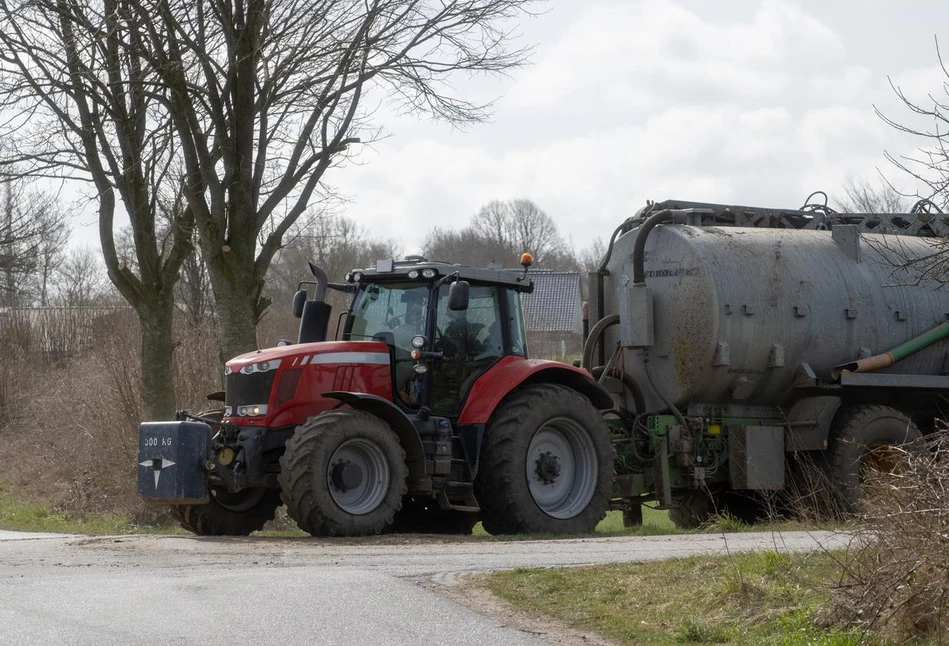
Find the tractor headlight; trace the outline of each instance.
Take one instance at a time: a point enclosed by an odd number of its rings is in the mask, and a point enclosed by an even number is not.
[[[421,335],[414,335],[411,340],[411,344],[413,348],[420,349],[424,347],[426,340],[425,336]]]
[[[408,272],[408,277],[413,280],[418,278],[419,276],[419,271],[417,270],[412,270]]]
[[[360,272],[357,272],[353,273],[353,281],[357,283],[361,281],[363,276],[364,275]]]
[[[232,407],[230,406],[225,406],[224,411],[224,417],[228,417],[232,416]]]
[[[427,279],[430,279],[435,277],[437,273],[435,269],[431,268],[427,268],[422,270],[422,276]]]
[[[278,359],[275,360],[268,360],[253,364],[246,365],[240,369],[241,374],[248,375],[256,373],[262,373],[276,370],[282,362]]]
[[[237,408],[237,417],[250,417],[265,416],[268,411],[268,406],[264,404],[241,406]]]

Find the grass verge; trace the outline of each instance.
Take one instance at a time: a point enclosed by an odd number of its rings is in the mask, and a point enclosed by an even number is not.
[[[100,514],[86,514],[78,515],[54,511],[49,505],[30,503],[17,499],[5,489],[0,486],[0,529],[35,532],[74,533],[93,535],[115,535],[135,533],[166,533],[177,531],[170,528],[134,525],[126,517]]]
[[[819,627],[818,617],[840,575],[835,555],[824,553],[793,555],[766,552],[717,557],[705,556],[651,563],[636,563],[564,569],[521,569],[484,576],[480,581],[491,591],[524,612],[551,617],[580,631],[593,631],[624,644],[647,644],[659,646],[678,644],[723,644],[851,646],[860,643],[861,634]]]

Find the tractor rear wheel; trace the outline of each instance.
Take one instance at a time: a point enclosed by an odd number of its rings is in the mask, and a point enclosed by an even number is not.
[[[401,510],[397,513],[389,530],[394,533],[423,533],[449,535],[470,535],[478,520],[478,515],[474,513],[442,509],[434,499],[420,500],[407,497],[403,501]]]
[[[604,516],[610,499],[613,474],[613,455],[609,431],[600,413],[586,397],[567,387],[550,384],[527,386],[507,398],[493,414],[485,433],[476,485],[476,496],[482,508],[485,529],[492,533],[540,533],[555,534],[591,532]]]
[[[280,461],[281,471],[278,479],[288,514],[302,530],[314,536],[357,536],[377,534],[391,524],[402,503],[408,472],[404,451],[395,434],[384,421],[368,413],[351,409],[336,409],[316,416],[299,426],[286,445],[285,452]]]
[[[917,451],[922,449],[922,435],[911,419],[897,409],[880,405],[861,405],[839,411],[835,418],[830,438],[829,459],[831,477],[837,488],[844,512],[850,513],[855,511],[864,493],[863,482],[868,469],[890,472],[899,469],[907,451]]]

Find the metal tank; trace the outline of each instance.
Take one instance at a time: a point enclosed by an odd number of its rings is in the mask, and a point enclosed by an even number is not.
[[[932,281],[921,279],[919,268],[905,269],[907,262],[929,256],[937,243],[929,238],[862,233],[860,227],[838,224],[831,230],[723,226],[694,226],[667,222],[647,231],[640,280],[637,284],[633,247],[643,228],[634,228],[616,238],[606,269],[601,311],[619,314],[620,325],[609,328],[604,339],[608,357],[619,341],[624,349],[613,358],[615,371],[625,372],[642,392],[637,413],[664,410],[669,402],[679,407],[695,404],[778,405],[806,363],[817,377],[830,382],[835,365],[885,351],[948,321],[949,293]],[[946,349],[937,343],[889,367],[886,372],[934,375],[949,372]]]

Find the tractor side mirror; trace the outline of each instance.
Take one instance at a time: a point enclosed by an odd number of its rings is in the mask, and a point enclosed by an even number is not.
[[[301,289],[294,294],[292,304],[292,313],[295,318],[301,318],[303,313],[304,305],[307,299],[307,291]]]
[[[470,284],[466,281],[459,280],[454,282],[450,285],[448,297],[448,309],[454,311],[462,311],[467,310],[469,303]]]

